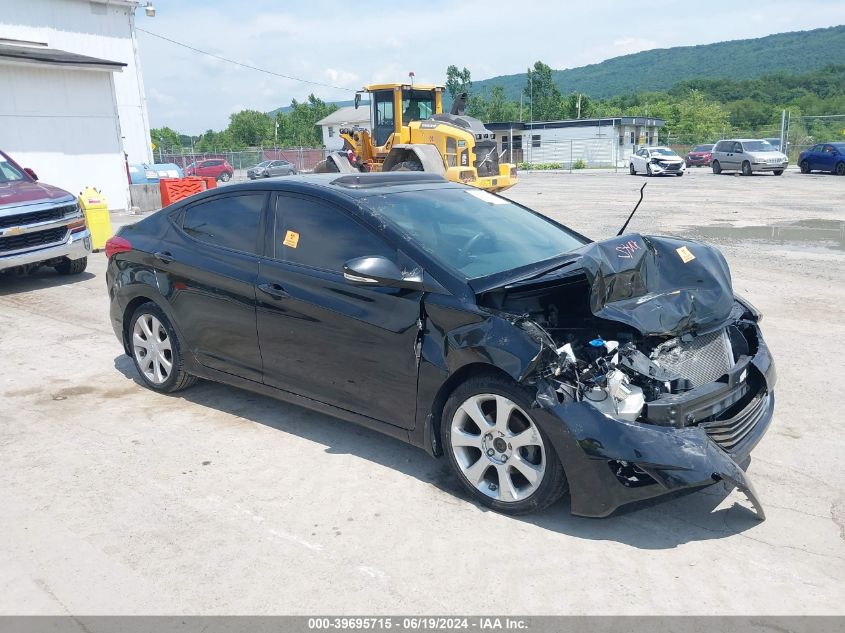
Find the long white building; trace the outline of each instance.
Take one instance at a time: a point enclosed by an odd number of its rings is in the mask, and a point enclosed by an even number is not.
[[[33,169],[41,180],[76,193],[89,184],[103,190],[112,209],[125,209],[128,205],[128,183],[126,163],[152,162],[147,109],[135,34],[135,12],[140,6],[139,19],[146,19],[141,2],[134,0],[26,0],[3,3],[0,21],[0,147],[22,165]]]

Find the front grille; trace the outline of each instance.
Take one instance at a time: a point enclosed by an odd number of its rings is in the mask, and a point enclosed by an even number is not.
[[[477,159],[474,164],[477,170],[479,177],[499,176],[499,163],[496,143],[492,141],[476,141],[475,154]]]
[[[671,171],[676,171],[680,169],[680,164],[678,163],[670,163],[663,165],[666,170]]]
[[[715,381],[733,367],[734,362],[731,344],[726,329],[713,333],[694,337],[689,343],[678,338],[672,339],[658,346],[651,355],[656,364],[689,380],[694,388]]]
[[[29,249],[61,242],[67,237],[68,229],[66,226],[56,228],[11,236],[0,237],[0,254]]]
[[[16,226],[24,226],[46,222],[57,221],[62,219],[67,215],[76,212],[76,204],[71,204],[41,211],[26,213],[21,213],[13,215],[0,217],[0,229],[3,229]]]
[[[725,450],[730,452],[738,447],[748,436],[764,416],[768,409],[770,396],[767,392],[755,397],[739,412],[735,415],[726,419],[706,422],[701,425],[709,437]]]

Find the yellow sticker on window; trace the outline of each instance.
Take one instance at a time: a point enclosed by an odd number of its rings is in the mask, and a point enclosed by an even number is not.
[[[297,248],[299,237],[299,233],[294,231],[288,230],[285,235],[283,242],[284,245],[293,248]]]
[[[676,251],[684,263],[687,263],[695,259],[695,257],[687,247],[683,246],[684,247],[677,248]]]

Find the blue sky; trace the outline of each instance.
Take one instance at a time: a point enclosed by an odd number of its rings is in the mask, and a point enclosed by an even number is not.
[[[147,18],[142,9],[136,12],[136,26],[225,57],[285,74],[345,88],[349,91],[308,85],[259,73],[198,54],[140,32],[138,38],[151,126],[167,125],[189,135],[226,127],[230,114],[246,107],[267,111],[313,93],[326,100],[348,99],[359,86],[375,81],[400,81],[414,70],[417,82],[443,83],[448,64],[469,67],[474,79],[521,72],[538,59],[557,69],[576,67],[643,50],[764,36],[773,33],[845,24],[845,2],[822,0],[669,1],[629,0],[577,2],[451,1],[429,0],[423,4],[385,1],[349,2],[279,0],[154,0],[157,17]]]

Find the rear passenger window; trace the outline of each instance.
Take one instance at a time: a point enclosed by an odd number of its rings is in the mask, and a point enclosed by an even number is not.
[[[258,235],[260,218],[266,195],[262,193],[243,194],[218,197],[189,206],[183,216],[182,229],[188,235],[205,243],[232,249],[251,254],[258,254]]]
[[[356,257],[379,255],[384,255],[395,261],[397,252],[366,227],[340,209],[320,200],[279,195],[276,200],[274,243],[275,258],[289,262],[340,273],[345,262]]]

